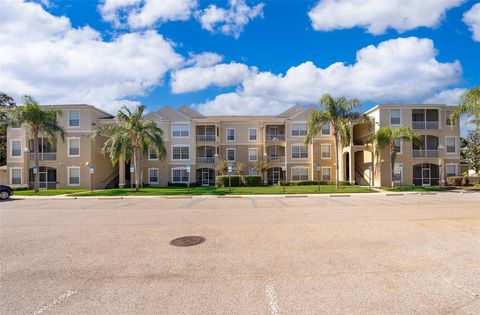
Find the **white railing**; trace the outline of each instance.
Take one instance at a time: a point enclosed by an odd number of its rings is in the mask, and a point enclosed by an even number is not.
[[[56,152],[40,152],[42,153],[38,153],[39,160],[42,161],[55,161],[56,159]],[[34,158],[34,153],[30,153],[29,155],[29,159],[30,161],[34,161],[35,157]]]
[[[285,139],[285,134],[268,134],[267,132],[266,136],[266,140],[269,141],[284,141]]]
[[[439,151],[438,149],[436,150],[413,150],[413,157],[438,157],[439,155]]]
[[[215,157],[197,157],[196,160],[197,163],[200,164],[215,164]]]
[[[439,129],[439,122],[437,121],[413,121],[412,124],[413,129]]]
[[[217,139],[216,135],[197,135],[196,138],[197,141],[202,142],[213,141],[217,141]]]
[[[268,156],[268,162],[273,163],[283,163],[285,161],[285,157],[281,156]]]

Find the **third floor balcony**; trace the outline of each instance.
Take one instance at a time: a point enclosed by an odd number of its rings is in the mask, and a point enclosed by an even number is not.
[[[439,114],[437,109],[413,109],[412,112],[412,128],[418,130],[424,130],[439,129]]]
[[[216,125],[200,125],[196,127],[196,141],[199,142],[217,142],[219,137],[218,136],[219,131]]]

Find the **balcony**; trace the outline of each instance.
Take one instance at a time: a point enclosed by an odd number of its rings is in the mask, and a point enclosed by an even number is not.
[[[196,141],[199,142],[213,142],[217,141],[217,139],[216,135],[197,135],[196,137]]]
[[[215,164],[216,160],[216,158],[214,157],[197,157],[196,159],[196,163],[199,164]]]
[[[285,141],[285,134],[268,134],[267,132],[266,137],[266,141]]]
[[[412,124],[412,128],[418,130],[424,130],[439,129],[439,122],[437,121],[413,121]]]
[[[269,163],[284,163],[285,161],[285,157],[283,156],[268,156],[267,158]]]
[[[56,161],[56,152],[39,152],[38,155],[39,161]],[[30,161],[34,161],[35,157],[34,158],[34,153],[29,153],[29,159]]]
[[[439,113],[437,109],[412,109],[412,128],[418,130],[424,130],[439,129]]]
[[[439,151],[438,149],[432,150],[415,150],[414,148],[413,153],[413,157],[438,157],[439,155]]]

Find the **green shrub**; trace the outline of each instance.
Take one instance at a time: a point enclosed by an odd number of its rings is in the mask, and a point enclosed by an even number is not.
[[[29,190],[29,187],[25,186],[21,186],[23,187],[11,187],[13,191],[20,191]]]
[[[452,186],[469,186],[473,185],[480,184],[480,177],[470,176],[450,176],[452,177],[448,177],[446,181],[447,185]]]
[[[305,180],[298,180],[292,181],[294,180],[290,181],[286,181],[284,186],[300,186],[319,185],[335,185],[335,181],[329,180],[330,181],[323,180],[319,181]],[[339,181],[339,185],[345,186],[352,185],[347,181]],[[284,185],[284,181],[280,181],[278,185]]]
[[[230,175],[232,176],[225,175],[221,175],[216,177],[216,186],[219,187],[229,187],[229,182],[231,183],[231,187],[237,187],[242,186],[241,176],[237,175]]]
[[[242,176],[244,186],[251,187],[263,186],[262,177],[259,175],[244,175],[246,176]]]

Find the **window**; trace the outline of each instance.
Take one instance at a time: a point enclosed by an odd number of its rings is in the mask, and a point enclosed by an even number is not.
[[[291,154],[292,159],[307,159],[308,157],[308,150],[306,146],[304,145],[292,145],[292,156]]]
[[[68,167],[68,185],[71,186],[76,186],[80,185],[80,167],[76,167]]]
[[[446,176],[448,177],[453,176],[457,176],[457,165],[455,164],[446,164]]]
[[[235,129],[231,128],[227,128],[226,131],[227,135],[227,139],[225,140],[230,141],[234,141],[235,139]]]
[[[10,168],[10,184],[13,185],[21,185],[22,181],[22,168],[17,167],[14,167]]]
[[[456,138],[454,137],[446,137],[446,153],[451,153],[455,154],[457,150],[456,149]]]
[[[249,128],[249,141],[256,141],[257,139],[257,129],[255,128]]]
[[[256,169],[250,168],[249,171],[249,175],[258,175],[258,173]]]
[[[400,125],[401,123],[401,113],[400,109],[391,109],[390,112],[390,125]]]
[[[69,111],[69,127],[80,127],[80,112],[78,111]]]
[[[292,175],[291,174],[292,180],[308,180],[308,168],[305,168],[301,167],[303,168],[293,168],[291,169]]]
[[[188,160],[189,158],[189,146],[176,146],[172,148],[172,159],[175,160]]]
[[[80,139],[78,138],[69,138],[68,141],[68,157],[76,157],[80,156]]]
[[[402,139],[396,138],[394,144],[395,142],[395,147],[397,155],[398,154],[402,154],[402,151],[403,143]]]
[[[331,180],[332,176],[331,177],[332,169],[331,167],[322,167],[321,170],[322,176],[322,180]]]
[[[403,163],[395,163],[394,168],[393,181],[399,183],[403,181]]]
[[[189,135],[189,124],[173,124],[172,127],[172,137],[188,137]]]
[[[235,148],[228,148],[226,149],[227,161],[232,162],[234,162],[236,157],[236,152]]]
[[[307,133],[307,124],[305,123],[292,123],[292,127],[291,134],[293,136],[305,136]]]
[[[159,180],[159,169],[157,168],[150,168],[148,169],[148,173],[149,183],[152,184],[158,184]]]
[[[172,182],[175,183],[185,183],[189,182],[189,174],[185,168],[180,168],[182,169],[172,169]]]
[[[22,140],[11,140],[11,157],[21,157],[22,155]]]
[[[330,123],[327,122],[322,125],[321,134],[324,135],[329,135],[330,133]]]
[[[324,159],[331,159],[331,145],[329,144],[321,144],[321,158]]]
[[[451,111],[447,111],[444,113],[446,113],[445,115],[446,119],[446,126],[453,126],[451,125],[455,126],[456,124],[455,120],[454,120],[452,125],[451,123],[450,117],[451,115]]]
[[[254,162],[258,160],[258,149],[256,148],[250,148],[248,149],[249,153],[249,162]]]
[[[158,156],[156,150],[154,148],[150,147],[149,146],[148,156],[148,160],[158,160]]]

